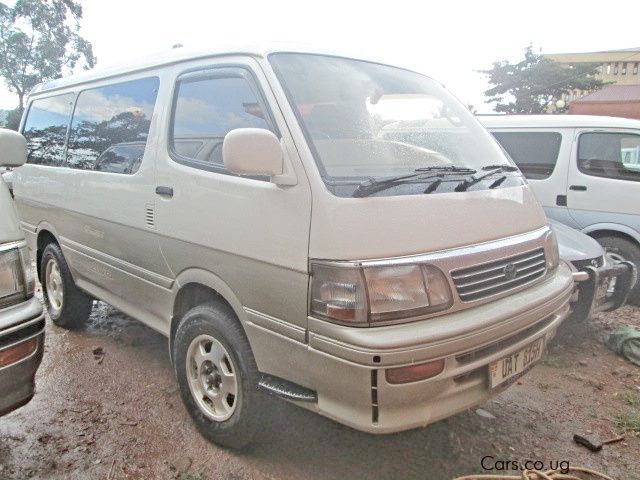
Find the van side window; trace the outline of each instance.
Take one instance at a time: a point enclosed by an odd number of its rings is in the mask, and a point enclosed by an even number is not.
[[[28,163],[51,166],[61,166],[64,162],[64,149],[74,96],[72,93],[33,100],[29,108],[23,132],[28,144]]]
[[[238,73],[239,69],[224,68],[218,71],[214,70],[188,75],[178,81],[170,135],[170,149],[178,161],[184,161],[194,167],[227,173],[222,158],[222,145],[225,135],[235,128],[259,128],[271,130],[263,106],[245,73]]]
[[[143,156],[149,131],[160,79],[153,77],[83,91],[79,94],[73,115],[68,146],[67,163],[73,168],[114,173],[131,174],[135,173],[139,167]]]
[[[578,167],[583,173],[594,176],[625,180],[640,181],[640,135],[610,132],[595,132],[593,133],[584,133],[579,137],[578,154]]]
[[[494,136],[518,166],[526,178],[531,179],[545,179],[551,176],[557,162],[562,139],[562,135],[557,132],[492,132]]]

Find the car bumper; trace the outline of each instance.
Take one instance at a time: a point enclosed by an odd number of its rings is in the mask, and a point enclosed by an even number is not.
[[[0,384],[2,388],[0,392],[0,415],[3,415],[27,403],[33,396],[35,388],[34,379],[35,374],[41,362],[44,349],[45,321],[42,305],[36,297],[23,303],[7,308],[0,311]]]
[[[493,389],[489,388],[489,364],[519,350],[540,338],[550,341],[559,325],[569,312],[569,302],[573,289],[573,280],[570,268],[563,262],[556,272],[539,284],[495,302],[420,322],[367,329],[352,329],[325,323],[325,332],[317,324],[309,334],[310,374],[308,386],[317,392],[317,403],[296,403],[354,428],[372,433],[390,433],[423,426],[479,404],[505,389],[506,385]],[[444,370],[434,378],[403,384],[387,383],[386,369],[430,361],[444,358]]]
[[[605,263],[599,267],[587,266],[572,274],[577,285],[578,298],[572,307],[574,316],[585,319],[595,313],[615,310],[625,304],[630,291],[634,286],[637,280],[637,271],[635,265],[627,261],[617,262],[605,256]]]

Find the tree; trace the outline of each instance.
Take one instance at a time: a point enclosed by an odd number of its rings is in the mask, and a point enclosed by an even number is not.
[[[565,66],[535,53],[531,45],[525,49],[524,59],[514,65],[507,61],[495,62],[490,70],[483,70],[479,72],[486,75],[492,88],[485,91],[485,96],[488,97],[487,103],[495,103],[496,112],[533,114],[546,112],[548,107],[561,98],[563,94],[576,90],[589,91],[598,89],[607,83],[596,78],[597,64],[578,64],[571,66]]]
[[[95,65],[96,59],[93,54],[91,43],[78,34],[82,15],[82,7],[75,0],[17,0],[12,8],[0,1],[0,74],[9,90],[18,95],[18,106],[8,118],[7,126],[15,128],[23,111],[25,97],[32,88],[42,81],[60,77],[70,72],[82,61],[84,68],[91,68]]]

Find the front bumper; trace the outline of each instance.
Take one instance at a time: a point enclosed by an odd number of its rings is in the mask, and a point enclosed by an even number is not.
[[[627,261],[615,261],[605,255],[605,261],[601,267],[587,266],[573,273],[577,286],[577,300],[573,302],[573,309],[572,316],[585,320],[595,313],[611,311],[621,307],[626,303],[629,293],[637,281],[637,271],[634,263]]]
[[[17,350],[31,342],[35,342],[35,349],[0,368],[0,416],[5,414],[27,403],[33,396],[35,390],[34,377],[42,359],[44,348],[44,339],[45,319],[42,306],[38,299],[34,297],[27,301],[0,311],[0,356],[5,352],[5,358],[9,357],[8,352]]]
[[[317,392],[317,403],[298,403],[303,406],[354,428],[372,433],[389,433],[424,426],[481,403],[507,387],[489,388],[488,371],[489,364],[521,349],[539,338],[551,339],[559,325],[569,312],[569,302],[573,289],[572,271],[562,262],[555,273],[536,285],[510,296],[481,306],[418,322],[375,328],[357,329],[331,324],[310,318],[309,347],[309,387]],[[444,358],[444,370],[434,378],[405,384],[391,384],[386,381],[385,368],[405,366]]]

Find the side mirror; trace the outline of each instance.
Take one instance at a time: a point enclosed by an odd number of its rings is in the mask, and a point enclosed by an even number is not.
[[[9,167],[18,167],[24,164],[27,159],[27,148],[26,139],[20,134],[14,131],[6,129],[0,129],[0,166]]]
[[[283,174],[283,150],[279,140],[271,131],[265,129],[251,128],[239,128],[231,131],[226,135],[223,142],[222,153],[224,164],[231,172],[241,175],[261,175],[275,177]]]

